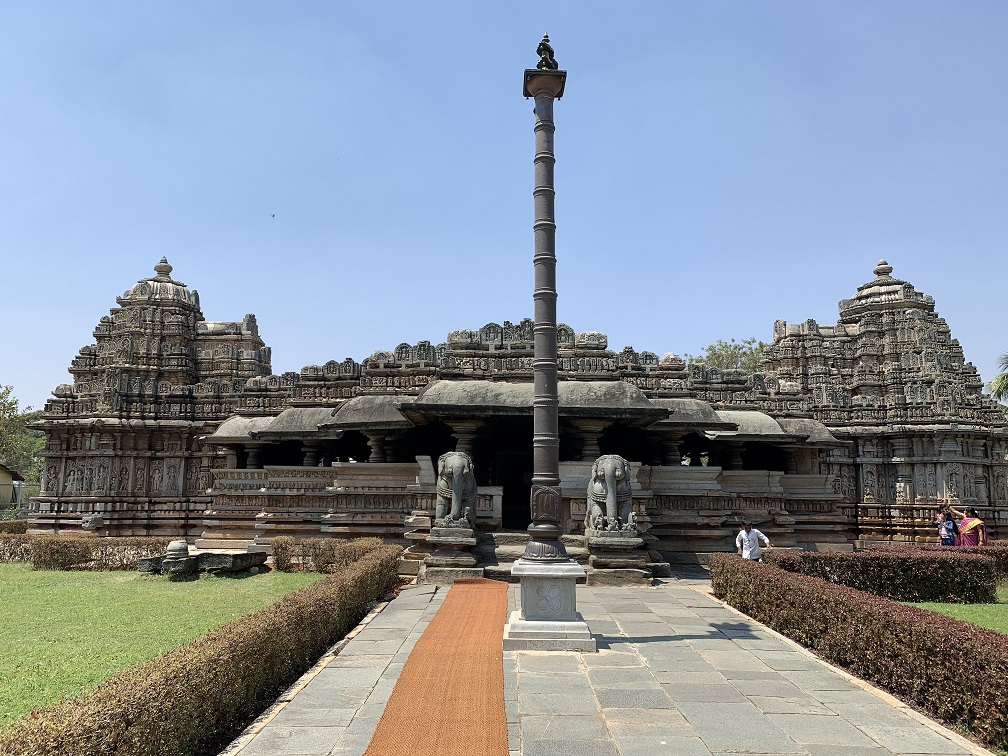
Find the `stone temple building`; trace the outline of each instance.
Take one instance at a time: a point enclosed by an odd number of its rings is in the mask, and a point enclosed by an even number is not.
[[[204,320],[197,293],[171,277],[172,268],[163,257],[153,277],[137,282],[97,324],[94,343],[82,348],[69,367],[74,383],[57,386],[38,426],[47,434],[42,494],[30,504],[34,528],[43,532],[79,529],[85,516],[100,514],[101,533],[179,535],[209,543],[264,543],[277,534],[344,537],[373,534],[412,545],[422,553],[437,492],[437,460],[452,449],[470,455],[476,476],[476,523],[491,543],[479,558],[493,564],[493,549],[528,526],[532,446],[532,322],[528,319],[451,332],[443,342],[404,343],[361,360],[333,360],[277,376],[252,314],[235,323]],[[575,547],[583,532],[592,462],[601,454],[619,454],[631,463],[633,508],[652,563],[731,549],[740,518],[748,515],[777,545],[848,549],[855,540],[933,540],[932,515],[940,504],[977,507],[992,537],[1008,537],[1008,430],[1001,407],[984,395],[981,380],[933,303],[881,260],[871,280],[842,302],[836,324],[776,322],[759,373],[720,370],[670,354],[609,349],[606,334],[559,327],[560,448],[564,527]]]

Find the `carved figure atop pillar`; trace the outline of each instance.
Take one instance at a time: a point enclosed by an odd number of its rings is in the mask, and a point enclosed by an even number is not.
[[[540,70],[558,70],[558,64],[554,56],[554,52],[549,42],[548,34],[544,34],[543,38],[537,46],[536,53],[541,57],[536,67]]]
[[[437,473],[437,494],[435,518],[435,527],[458,527],[475,528],[476,492],[476,483],[472,460],[469,455],[462,452],[453,451],[441,455],[438,460]]]
[[[636,534],[636,516],[632,508],[631,471],[629,461],[618,455],[602,455],[594,462],[587,490],[588,510],[585,523],[586,529],[591,529],[598,533],[619,533]]]

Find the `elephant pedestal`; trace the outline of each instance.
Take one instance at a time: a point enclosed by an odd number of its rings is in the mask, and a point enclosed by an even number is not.
[[[587,585],[649,585],[652,577],[652,572],[649,568],[649,552],[643,549],[644,539],[634,535],[622,533],[618,535],[589,529],[585,534],[590,553],[589,565],[592,569],[587,578]]]
[[[505,627],[503,641],[503,650],[573,651],[592,652],[597,651],[596,642],[581,614],[576,611],[575,587],[577,579],[585,575],[584,569],[571,559],[565,562],[536,562],[518,558],[512,569],[512,575],[521,578],[521,609],[512,612]]]
[[[418,577],[418,582],[432,584],[449,584],[456,578],[474,578],[483,577],[483,569],[475,567],[477,560],[468,550],[476,546],[477,540],[474,529],[462,527],[432,527],[426,541],[427,545],[434,550],[425,556]]]

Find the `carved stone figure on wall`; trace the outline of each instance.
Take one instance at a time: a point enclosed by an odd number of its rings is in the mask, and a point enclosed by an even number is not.
[[[435,521],[436,527],[462,527],[473,528],[475,524],[476,496],[476,482],[471,457],[466,453],[453,451],[441,455],[438,460],[437,473],[437,495]]]
[[[629,461],[618,455],[602,455],[593,464],[587,490],[588,508],[585,521],[585,527],[599,532],[620,532],[627,531],[636,533],[636,517],[632,509],[631,471]]]

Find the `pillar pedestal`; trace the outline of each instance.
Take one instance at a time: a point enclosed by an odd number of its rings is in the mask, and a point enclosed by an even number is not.
[[[597,650],[596,642],[581,614],[576,611],[575,589],[577,580],[586,576],[585,570],[573,560],[568,562],[540,563],[521,558],[514,563],[512,575],[521,578],[520,609],[513,611],[505,627],[503,641],[503,650],[573,651],[592,652]]]

